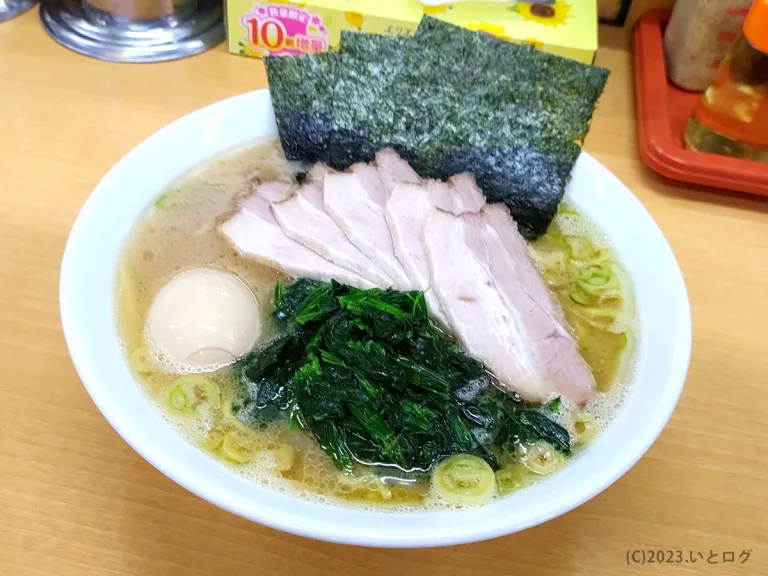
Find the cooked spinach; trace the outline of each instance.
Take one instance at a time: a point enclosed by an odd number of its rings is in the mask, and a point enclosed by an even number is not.
[[[253,426],[278,418],[294,421],[309,431],[339,469],[348,470],[356,463],[393,466],[409,471],[427,471],[439,458],[458,453],[476,454],[498,469],[497,455],[503,450],[513,450],[518,443],[545,440],[567,455],[570,451],[569,433],[545,414],[558,409],[557,400],[543,407],[530,405],[492,385],[482,364],[466,355],[429,320],[423,293],[374,289],[361,290],[330,282],[301,279],[288,286],[278,283],[274,293],[274,318],[283,333],[240,359],[233,368],[238,386],[232,412],[244,423]]]

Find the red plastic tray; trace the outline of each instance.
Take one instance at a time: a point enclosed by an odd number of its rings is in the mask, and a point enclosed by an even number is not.
[[[768,164],[687,150],[684,146],[683,137],[685,126],[701,95],[679,89],[667,80],[663,46],[663,32],[670,15],[669,10],[654,10],[646,13],[636,23],[634,31],[634,59],[640,152],[642,158],[651,169],[669,178],[680,181],[760,195],[768,196]]]

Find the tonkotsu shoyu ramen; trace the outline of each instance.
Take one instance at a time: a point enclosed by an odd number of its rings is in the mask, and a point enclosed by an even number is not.
[[[637,335],[631,284],[607,240],[589,220],[563,203],[547,233],[530,243],[522,239],[504,206],[487,204],[471,176],[459,175],[446,181],[423,181],[393,150],[380,150],[374,162],[340,173],[318,163],[298,184],[277,140],[251,146],[214,160],[173,184],[139,220],[124,250],[117,279],[118,321],[130,366],[149,397],[175,429],[192,444],[256,482],[296,495],[346,505],[399,511],[422,507],[478,506],[523,488],[565,466],[609,424],[632,379],[632,361]]]
[[[521,489],[561,469],[607,427],[630,384],[637,332],[632,285],[609,241],[595,225],[565,201],[565,191],[609,72],[424,17],[412,39],[345,33],[336,52],[265,59],[279,137],[212,160],[168,188],[138,223],[124,251],[117,281],[118,319],[129,363],[151,400],[187,441],[256,482],[306,498],[382,510],[477,507]]]

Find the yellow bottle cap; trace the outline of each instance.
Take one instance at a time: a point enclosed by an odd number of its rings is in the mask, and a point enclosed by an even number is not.
[[[745,20],[744,27],[744,33],[747,39],[753,47],[764,53],[768,53],[768,0],[755,0]]]

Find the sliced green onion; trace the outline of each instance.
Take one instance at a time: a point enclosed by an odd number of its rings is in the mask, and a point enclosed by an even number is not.
[[[336,482],[339,486],[339,491],[343,493],[362,492],[363,497],[367,499],[391,500],[392,496],[392,490],[381,478],[373,474],[365,474],[361,476],[357,476],[348,472],[340,472]],[[374,494],[376,498],[371,498]]]
[[[604,277],[609,278],[614,275],[610,265],[604,264],[591,263],[591,264],[579,266],[572,265],[572,272],[576,280],[583,281],[588,283],[594,277]]]
[[[538,259],[544,268],[547,269],[565,270],[565,255],[559,251],[542,251],[537,253]]]
[[[619,291],[609,291],[611,292],[606,292],[598,296],[598,305],[605,308],[610,308],[615,310],[619,310],[623,308],[624,303],[624,299]]]
[[[622,299],[622,306],[626,314],[631,317],[635,314],[635,302],[632,282],[630,276],[621,264],[614,262],[612,265],[612,269],[617,279],[621,291]]]
[[[251,431],[249,427],[239,420],[232,410],[232,401],[224,401],[221,407],[221,414],[225,423],[236,429],[247,433]]]
[[[570,299],[576,304],[583,307],[590,306],[592,302],[592,298],[591,298],[589,293],[584,290],[578,283],[572,283],[569,293]]]
[[[155,364],[151,354],[147,346],[146,345],[142,345],[136,348],[129,358],[129,365],[139,374],[148,375],[155,369]]]
[[[220,393],[218,385],[211,379],[199,374],[188,374],[177,378],[163,388],[160,393],[160,402],[168,412],[180,417],[198,417],[200,405],[206,404],[212,409],[218,409],[220,404]]]
[[[567,244],[564,236],[557,226],[555,222],[553,222],[546,234],[534,241],[532,245],[537,252],[541,251],[542,252],[546,251],[550,252],[555,251],[564,252],[567,248]]]
[[[234,430],[225,435],[221,443],[220,454],[227,460],[236,464],[246,464],[252,460],[256,453],[256,448],[250,435],[238,430]]]
[[[273,451],[275,459],[275,468],[280,472],[287,472],[293,467],[296,457],[296,451],[290,444],[281,444]]]
[[[496,494],[496,479],[493,471],[486,461],[476,456],[464,454],[452,456],[440,462],[436,467],[432,475],[432,486],[436,493],[442,498],[449,502],[472,505],[485,503]]]
[[[170,198],[173,194],[173,191],[171,191],[166,193],[157,199],[154,204],[157,209],[164,209],[169,208],[174,206],[174,205]]]
[[[620,293],[620,289],[618,279],[614,276],[605,276],[596,274],[585,280],[581,279],[574,280],[574,284],[578,285],[580,289],[597,299],[606,293],[616,294]]]
[[[546,268],[542,275],[544,279],[547,283],[551,290],[556,291],[564,287],[566,287],[571,283],[567,273],[564,269],[552,268]]]
[[[536,252],[536,257],[542,270],[542,275],[550,286],[555,289],[568,284],[569,280],[566,264],[565,256],[562,250],[552,251],[546,251]]]
[[[575,275],[574,282],[587,292],[592,295],[598,296],[608,291],[615,292],[620,292],[621,286],[618,278],[613,272],[611,267],[607,265],[591,265],[583,269],[578,270]]]
[[[495,473],[497,487],[499,494],[506,495],[518,490],[530,483],[532,479],[531,474],[527,467],[521,464],[515,464],[510,467],[501,469]]]
[[[550,474],[560,469],[564,464],[564,456],[548,443],[544,441],[538,441],[530,445],[523,445],[522,450],[523,454],[521,458],[522,463],[532,472],[536,474],[543,475]]]
[[[594,267],[597,267],[605,265],[609,262],[609,251],[601,246],[592,252],[589,256],[581,259],[570,255],[567,261],[568,269],[571,274],[577,275],[580,271]]]
[[[586,284],[590,286],[597,286],[602,287],[608,284],[612,277],[614,276],[598,274],[594,274],[586,280]]]
[[[169,391],[168,398],[170,406],[174,409],[178,411],[184,412],[192,410],[195,406],[195,401],[193,397],[189,397],[186,391],[178,387],[174,387]]]
[[[573,311],[580,318],[595,328],[599,328],[605,330],[611,327],[615,322],[618,316],[619,310],[587,306]]]
[[[205,438],[202,443],[203,447],[208,450],[213,451],[217,450],[221,445],[225,436],[226,436],[226,431],[218,427],[214,427],[209,430]]]
[[[587,260],[592,258],[595,254],[595,250],[591,242],[585,238],[576,236],[568,236],[564,239],[568,246],[570,257],[577,260]]]
[[[593,440],[597,434],[598,430],[598,426],[594,417],[587,412],[579,412],[573,415],[573,425],[577,440],[577,444],[582,446],[587,444]]]

